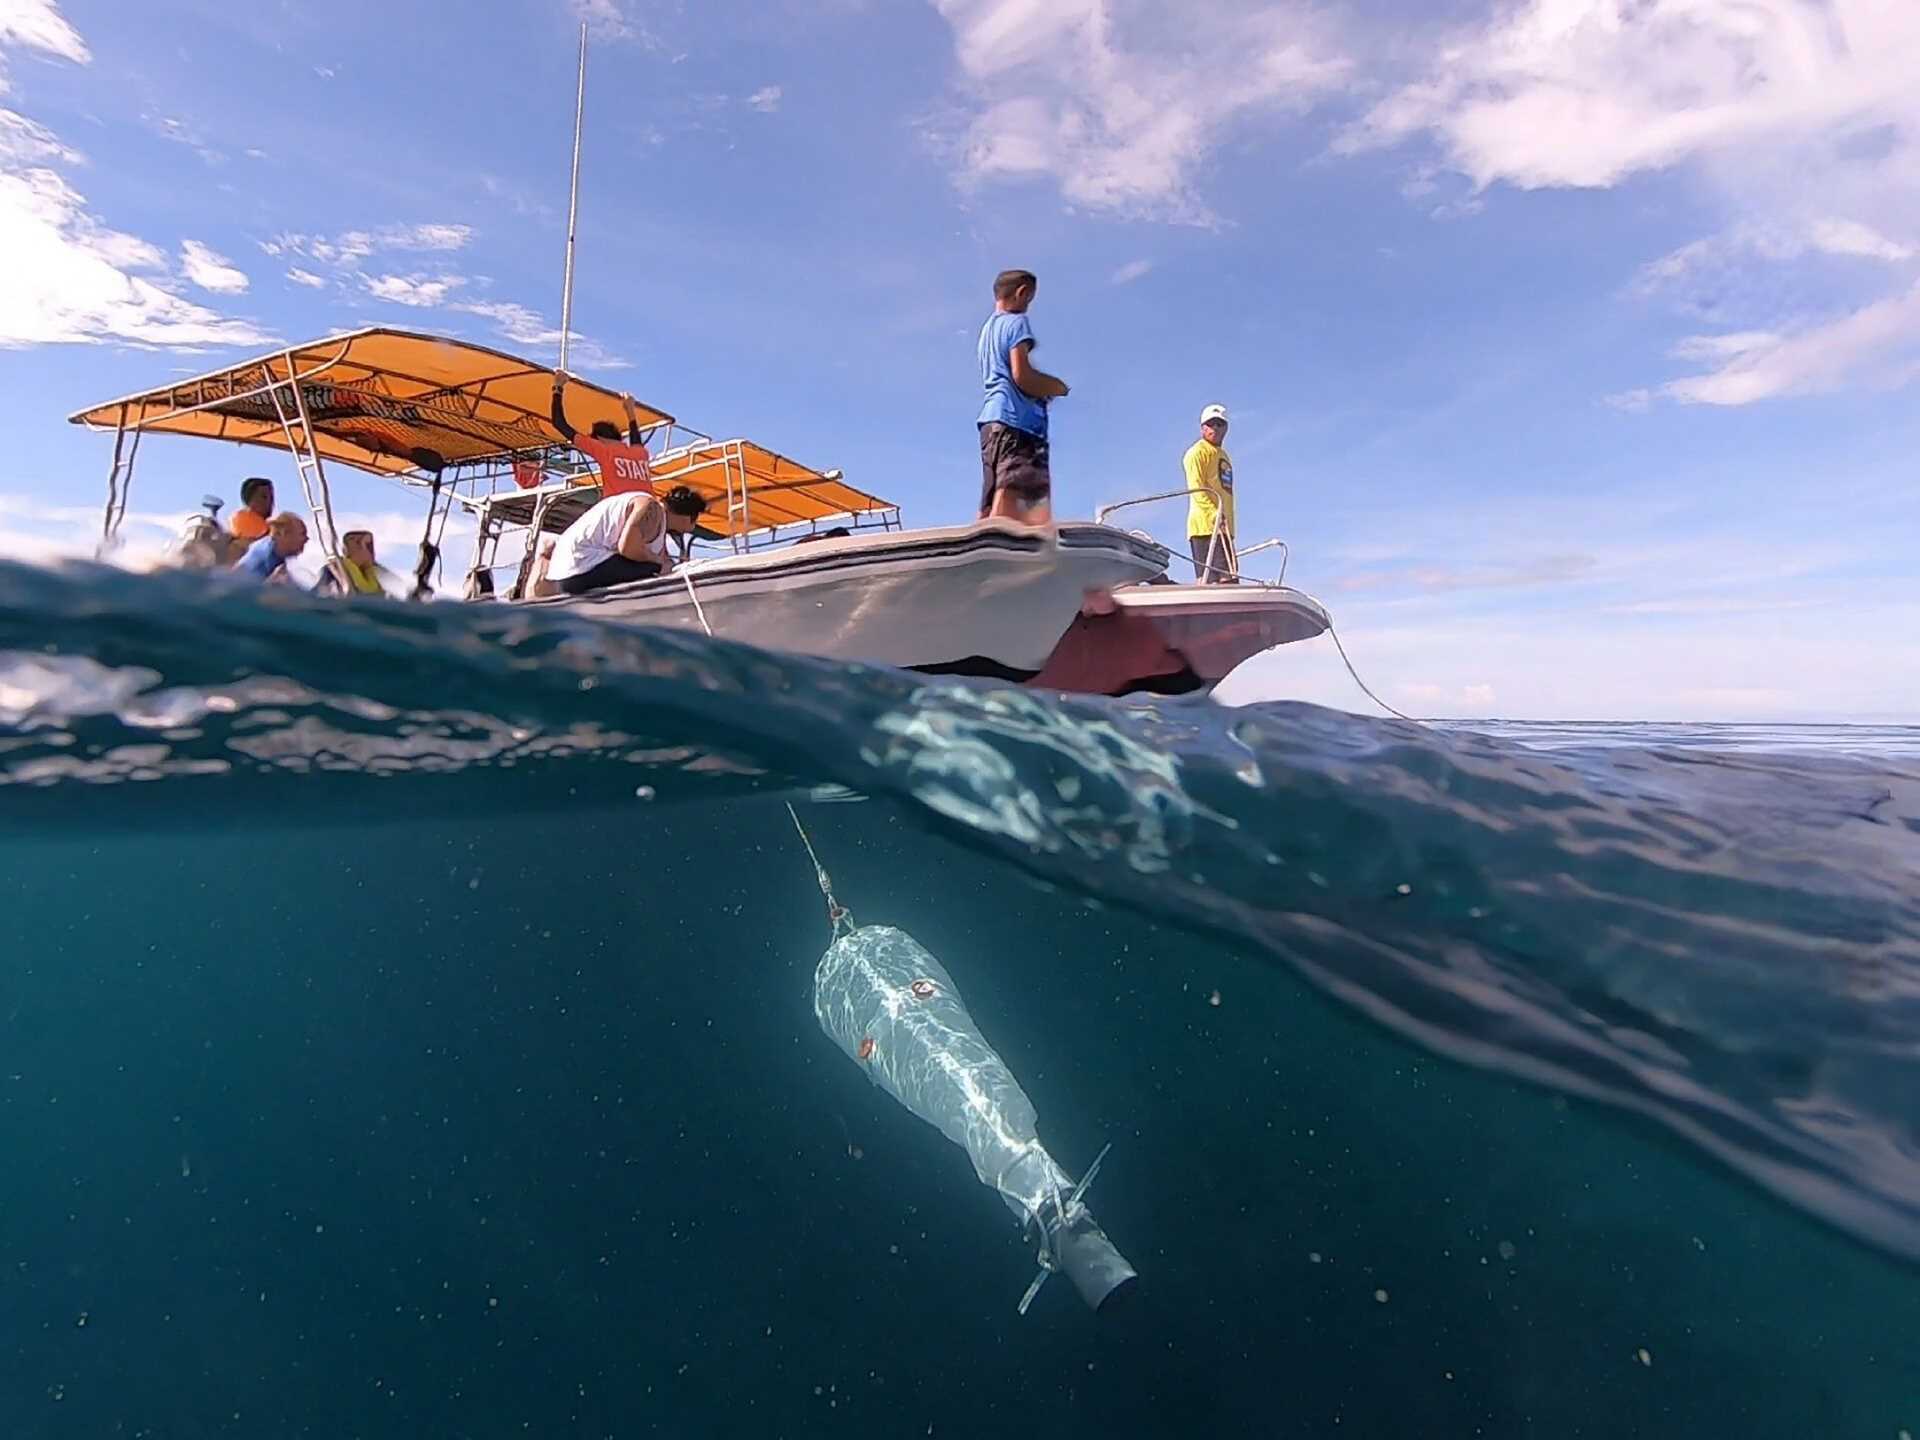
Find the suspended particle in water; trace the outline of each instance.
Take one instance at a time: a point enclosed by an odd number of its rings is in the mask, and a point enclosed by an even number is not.
[[[871,1059],[875,1050],[875,1042],[872,1036],[865,1036],[858,1047],[857,1057],[860,1061],[865,1062]]]
[[[1395,886],[1396,894],[1403,896],[1409,896],[1412,892],[1412,888],[1410,884],[1403,882]]]
[[[1513,1242],[1506,1240],[1501,1240],[1497,1246],[1498,1252],[1503,1260],[1510,1261],[1514,1259],[1517,1253],[1517,1249]]]
[[[1321,1252],[1313,1251],[1309,1253],[1310,1263],[1317,1265],[1321,1263],[1323,1258]]]
[[[1642,1347],[1636,1350],[1636,1359],[1643,1367],[1652,1368],[1652,1356],[1647,1348]]]
[[[1222,1002],[1222,995],[1220,990],[1216,989],[1211,992],[1208,1002],[1210,1006],[1217,1008],[1221,1006]]]
[[[88,1322],[88,1312],[81,1312],[78,1316],[75,1323],[77,1328],[84,1328]]]
[[[655,798],[656,791],[653,786],[643,785],[636,788],[635,793],[636,798],[642,801],[650,801]]]
[[[1389,1293],[1384,1289],[1376,1289],[1373,1296],[1377,1303],[1386,1304],[1389,1299]]]

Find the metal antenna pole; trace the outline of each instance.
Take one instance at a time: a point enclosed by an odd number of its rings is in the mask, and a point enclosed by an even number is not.
[[[559,369],[566,369],[569,351],[575,244],[587,49],[587,25],[583,21],[580,32],[579,67],[572,163],[572,174],[566,244],[561,335],[559,345]]]

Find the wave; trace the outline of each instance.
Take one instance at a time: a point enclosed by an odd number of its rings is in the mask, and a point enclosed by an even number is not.
[[[1800,1208],[1908,1260],[1920,1254],[1920,770],[1903,761],[1632,746],[1548,754],[1509,740],[1278,703],[1230,710],[1202,701],[1116,702],[814,661],[668,632],[611,627],[544,607],[341,605],[181,577],[0,566],[0,825],[28,831],[364,822],[369,804],[497,817],[544,809],[691,803],[750,792],[882,796],[1041,884],[1259,951],[1358,1011],[1432,1051],[1641,1114]],[[452,773],[486,776],[481,786],[444,784]]]

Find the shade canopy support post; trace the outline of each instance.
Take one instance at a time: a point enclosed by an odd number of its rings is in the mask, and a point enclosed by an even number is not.
[[[315,441],[302,387],[297,379],[291,378],[268,387],[276,413],[293,456],[304,495],[325,553],[330,560],[340,557],[339,541],[331,504],[330,489]],[[294,354],[290,351],[285,354],[289,377],[293,377],[295,370]],[[291,413],[282,392],[291,391]]]
[[[127,424],[127,406],[123,404],[120,408],[109,478],[107,499],[103,515],[102,535],[96,556],[103,558],[117,545],[143,430],[137,425],[129,432]]]

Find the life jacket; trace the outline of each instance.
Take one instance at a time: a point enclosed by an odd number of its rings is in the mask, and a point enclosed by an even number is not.
[[[352,592],[373,595],[383,595],[386,591],[379,578],[377,565],[364,570],[345,556],[340,556],[339,561],[342,570],[351,587]]]

